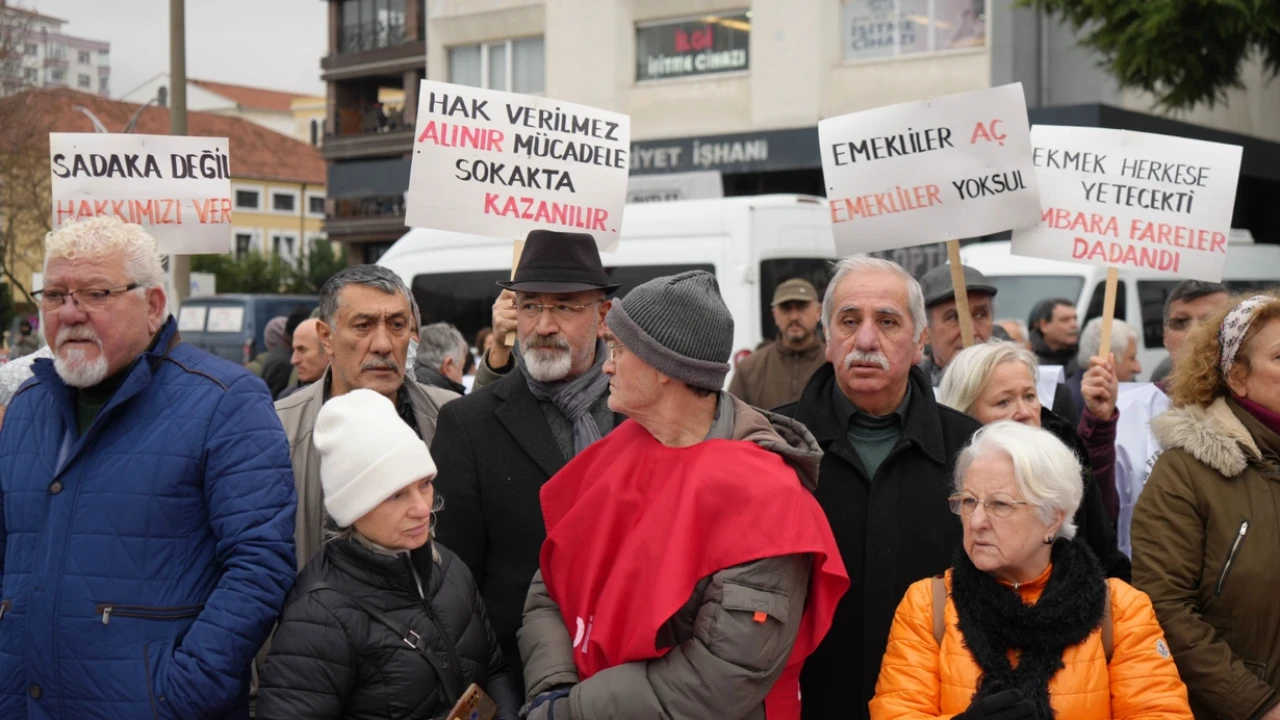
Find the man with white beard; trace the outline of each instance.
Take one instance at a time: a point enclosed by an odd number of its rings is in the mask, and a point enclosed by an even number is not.
[[[514,293],[504,293],[516,323],[518,361],[495,369],[502,377],[441,409],[431,451],[439,472],[434,484],[447,509],[437,515],[437,537],[469,566],[486,601],[492,627],[517,678],[522,677],[516,637],[530,583],[539,566],[539,550],[546,535],[538,495],[543,484],[577,454],[618,425],[623,418],[608,410],[609,377],[601,371],[607,354],[602,338],[604,316],[612,305],[608,298],[619,286],[610,284],[591,235],[540,230],[529,233],[514,280],[498,284]],[[497,334],[495,349],[504,343],[504,334]]]
[[[162,260],[154,240],[141,226],[98,217],[47,235],[43,290],[36,295],[53,360],[41,359],[9,405],[0,443],[0,718],[245,718],[251,661],[274,623],[293,582],[295,495],[285,434],[275,416],[266,386],[246,369],[181,342],[173,316],[167,315]]]

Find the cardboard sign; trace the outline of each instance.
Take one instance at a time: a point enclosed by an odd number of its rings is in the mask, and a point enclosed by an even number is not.
[[[1205,281],[1220,281],[1223,271],[1242,154],[1242,147],[1146,133],[1096,128],[1037,126],[1032,130],[1036,171],[1040,186],[1043,209],[1039,224],[1012,233],[1013,254],[1057,260],[1071,260],[1118,268],[1138,268]]]
[[[166,254],[225,254],[230,252],[232,211],[228,146],[227,138],[91,133],[50,133],[52,228],[98,216],[115,216],[128,223],[141,224],[156,238],[160,251]]]
[[[837,251],[841,255],[882,251],[992,233],[1035,224],[1039,218],[1039,197],[1033,165],[1025,101],[1020,83],[990,89],[869,110],[821,121],[818,128],[824,174]]]
[[[550,99],[424,80],[421,87],[406,213],[406,225],[513,239],[522,238],[534,228],[593,234],[601,251],[616,250],[627,191],[631,120],[625,115]]]

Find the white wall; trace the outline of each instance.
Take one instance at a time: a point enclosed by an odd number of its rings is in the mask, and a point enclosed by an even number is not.
[[[619,111],[631,115],[633,137],[638,140],[814,126],[819,119],[856,110],[990,86],[989,52],[986,48],[951,55],[851,64],[842,59],[841,0],[474,0],[441,0],[429,3],[427,72],[430,79],[448,80],[447,47],[544,33],[546,50],[546,94],[551,97]],[[748,9],[753,13],[749,72],[636,83],[635,78],[636,23]]]

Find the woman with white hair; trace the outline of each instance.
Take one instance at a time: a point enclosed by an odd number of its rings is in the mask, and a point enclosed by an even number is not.
[[[1047,430],[1072,449],[1078,461],[1087,465],[1082,477],[1083,501],[1073,520],[1082,530],[1083,540],[1101,561],[1108,576],[1130,581],[1132,565],[1119,548],[1102,487],[1108,485],[1114,489],[1114,387],[1114,376],[1103,363],[1095,362],[1090,371],[1090,387],[1109,385],[1100,394],[1109,396],[1109,408],[1096,401],[1087,407],[1080,427],[1091,429],[1087,441],[1065,420],[1040,404],[1037,391],[1038,359],[1033,353],[1012,342],[990,342],[968,348],[959,353],[948,367],[939,388],[939,403],[970,415],[985,425],[1004,419]],[[1095,411],[1109,415],[1106,421],[1094,415]]]
[[[499,720],[515,720],[520,707],[519,686],[505,662],[472,575],[461,560],[433,540],[434,513],[440,509],[432,486],[437,469],[425,444],[399,416],[392,402],[375,391],[360,388],[327,401],[318,414],[313,440],[320,455],[320,471],[326,511],[339,530],[302,570],[289,596],[261,677],[256,716],[259,720],[306,718],[312,720],[435,719],[449,713],[471,683],[479,686],[496,702]],[[431,553],[410,553],[431,543]]]
[[[1082,499],[1080,467],[1069,449],[1052,434],[1032,426],[1003,421],[982,428],[958,457],[950,507],[963,524],[963,543],[946,575],[914,582],[897,609],[870,713],[872,720],[949,717],[967,720],[1192,719],[1186,694],[1148,597],[1119,579],[1106,579],[1093,554],[1071,540],[1077,530],[1071,519]]]

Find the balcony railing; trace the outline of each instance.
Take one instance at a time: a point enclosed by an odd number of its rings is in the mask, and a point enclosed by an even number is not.
[[[404,124],[403,107],[383,107],[374,106],[363,108],[342,108],[332,119],[332,136],[337,137],[397,132],[404,129],[412,129],[413,126]]]
[[[403,20],[395,22],[373,22],[339,27],[339,53],[352,53],[397,46],[409,41]]]
[[[400,196],[381,196],[353,199],[336,199],[333,204],[333,212],[327,215],[327,220],[346,220],[372,218],[402,218],[405,212],[404,203],[404,196]]]

